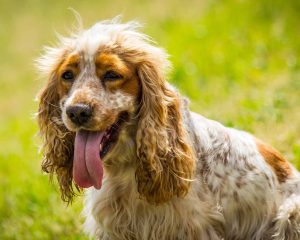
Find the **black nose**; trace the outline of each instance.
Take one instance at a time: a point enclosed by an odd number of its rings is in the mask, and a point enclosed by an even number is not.
[[[92,114],[92,110],[90,106],[83,104],[75,104],[77,105],[72,105],[68,107],[67,106],[66,113],[67,115],[72,122],[78,125],[81,125],[87,122],[90,118]]]

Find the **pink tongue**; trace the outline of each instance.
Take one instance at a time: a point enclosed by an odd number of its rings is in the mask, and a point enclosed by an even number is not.
[[[104,135],[104,132],[95,132],[89,131],[81,130],[76,133],[74,151],[73,174],[74,181],[76,182],[79,187],[86,188],[93,186],[97,189],[101,189],[103,174],[103,169],[102,162],[100,158],[100,144],[102,139]]]

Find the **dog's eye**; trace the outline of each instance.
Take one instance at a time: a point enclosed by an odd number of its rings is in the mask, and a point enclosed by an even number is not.
[[[121,75],[113,71],[110,70],[106,72],[103,77],[103,80],[107,81],[111,81],[119,79],[123,78],[122,77]]]
[[[72,71],[65,71],[62,75],[61,77],[65,80],[67,81],[71,81],[74,80],[74,75]]]

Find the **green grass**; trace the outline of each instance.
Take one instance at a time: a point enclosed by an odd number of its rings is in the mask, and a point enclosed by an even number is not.
[[[46,1],[30,0],[24,1],[1,1],[0,18],[0,197],[0,239],[84,239],[82,232],[80,212],[82,205],[82,197],[78,198],[72,206],[67,207],[60,199],[57,186],[49,184],[48,179],[40,170],[40,156],[38,152],[39,138],[35,137],[37,126],[33,117],[37,104],[33,101],[38,90],[43,84],[43,80],[39,79],[33,65],[34,59],[38,57],[43,45],[55,42],[55,31],[66,35],[76,20],[68,7],[72,7],[80,13],[87,28],[96,21],[114,17],[121,13],[125,20],[137,19],[145,23],[144,32],[150,35],[169,52],[174,66],[169,80],[191,99],[191,109],[233,127],[248,130],[278,148],[291,161],[300,169],[300,14],[300,2],[295,0],[285,1],[233,0],[200,2],[195,0],[187,2],[178,1],[120,1]]]

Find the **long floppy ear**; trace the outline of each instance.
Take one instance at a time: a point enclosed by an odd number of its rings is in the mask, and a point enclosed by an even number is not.
[[[138,163],[136,174],[138,191],[148,202],[156,204],[162,203],[168,201],[174,196],[182,197],[187,194],[193,175],[195,164],[193,153],[187,142],[185,131],[183,127],[182,118],[180,111],[180,100],[177,93],[167,88],[164,75],[163,64],[167,62],[164,52],[157,52],[161,54],[157,58],[149,57],[141,63],[137,70],[141,83],[142,92],[139,113],[139,119],[137,135],[136,134]]]
[[[50,53],[48,55],[38,60],[38,67],[42,70],[44,74],[48,75],[48,81],[38,96],[39,103],[39,107],[37,115],[40,135],[42,139],[42,151],[43,153],[42,170],[50,174],[50,179],[52,179],[55,173],[60,187],[62,201],[71,202],[73,197],[75,194],[72,185],[72,166],[74,134],[67,130],[62,121],[61,116],[61,110],[59,106],[59,102],[60,98],[59,93],[58,81],[56,72],[57,66],[51,66],[49,59]],[[47,71],[46,67],[52,67],[52,70]],[[55,57],[59,59],[56,55]]]

